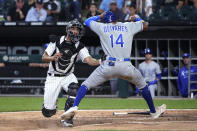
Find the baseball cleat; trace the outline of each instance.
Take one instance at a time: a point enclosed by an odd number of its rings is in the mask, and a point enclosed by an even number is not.
[[[65,112],[61,115],[61,119],[65,120],[69,120],[70,118],[74,117],[74,116],[76,113],[78,109],[78,107],[76,106],[74,107],[72,107]]]
[[[166,104],[164,104],[162,105],[157,108],[155,113],[150,113],[150,114],[152,118],[152,119],[156,119],[162,114],[166,111]]]
[[[60,121],[63,127],[73,127],[73,122],[71,118],[70,120],[66,121],[67,120],[62,120]]]

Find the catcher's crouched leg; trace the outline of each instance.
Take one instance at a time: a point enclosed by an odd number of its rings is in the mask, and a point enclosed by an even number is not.
[[[45,105],[43,103],[42,112],[43,116],[47,117],[51,117],[51,116],[55,115],[57,110],[56,109],[52,110],[47,109],[43,106]]]
[[[70,108],[72,107],[75,99],[75,97],[77,93],[77,91],[79,87],[77,83],[71,83],[68,87],[68,93],[67,91],[68,97],[66,101],[65,106],[64,108],[65,112]],[[65,127],[72,127],[73,125],[73,117],[68,120],[61,120],[62,126]]]

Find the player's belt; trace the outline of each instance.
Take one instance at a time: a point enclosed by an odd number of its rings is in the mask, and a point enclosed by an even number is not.
[[[121,58],[123,59],[120,58],[118,59],[114,57],[108,57],[108,60],[113,61],[131,61],[131,59],[129,58]]]
[[[61,77],[68,76],[65,74],[54,74],[48,73],[49,76]]]

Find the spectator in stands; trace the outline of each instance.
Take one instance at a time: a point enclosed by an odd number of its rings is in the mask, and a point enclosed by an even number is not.
[[[168,6],[172,6],[176,5],[177,1],[176,3],[176,0],[162,0],[161,3],[161,7]]]
[[[184,53],[182,58],[183,58],[184,67],[180,69],[178,76],[177,82],[177,86],[180,93],[182,97],[188,97],[188,70],[189,66],[190,54],[188,53]],[[191,72],[192,73],[197,73],[197,67],[195,66],[193,66],[190,68]],[[193,81],[197,81],[197,75],[191,75],[191,76],[190,80]],[[191,84],[191,89],[197,89],[197,84]],[[197,95],[197,93],[196,91],[194,95]]]
[[[99,15],[99,12],[97,11],[97,7],[95,3],[91,3],[89,11],[87,15],[87,18],[94,16]]]
[[[117,21],[123,21],[124,19],[124,14],[123,13],[117,6],[116,0],[112,0],[110,4],[110,11],[113,12],[116,17]]]
[[[197,0],[192,1],[195,3],[193,4],[195,9],[197,9]]]
[[[44,3],[44,7],[43,5],[44,8],[47,12],[47,16],[46,21],[52,22],[50,21],[56,21],[57,19],[57,17],[59,13],[58,6],[56,2],[54,1],[56,0],[49,0],[48,2]]]
[[[152,13],[152,1],[150,0],[137,0],[137,12],[141,14],[142,16],[142,17],[146,18],[150,16]]]
[[[136,14],[136,6],[133,4],[129,6],[129,9],[130,13],[125,16],[124,21],[133,21],[133,19],[140,18],[139,15]]]
[[[81,3],[77,0],[73,0],[71,3],[70,8],[70,12],[72,16],[72,19],[76,19],[80,20],[81,18],[81,13],[80,15],[81,9]]]
[[[28,10],[33,7],[35,7],[35,4],[36,0],[29,0],[24,4],[27,6]]]
[[[7,21],[24,21],[25,19],[25,17],[27,13],[27,9],[24,5],[24,0],[16,0],[16,5],[12,8],[9,9],[7,16]]]
[[[91,3],[95,3],[95,1],[93,0],[81,0],[81,6],[82,10],[88,10],[91,5]]]
[[[124,0],[102,0],[102,1],[99,8],[99,12],[101,13],[105,11],[109,11],[110,9],[110,4],[112,1],[116,1],[117,2],[117,6],[120,10],[121,9],[123,8]]]
[[[29,22],[34,21],[34,22],[37,21],[45,21],[47,16],[47,12],[43,9],[43,0],[36,0],[35,7],[33,7],[29,10],[27,15],[25,21]]]
[[[130,14],[130,12],[129,8],[132,3],[132,1],[130,0],[125,0],[123,9],[123,13],[126,15]]]
[[[178,0],[178,2],[176,6],[177,11],[178,10],[181,9],[184,5],[184,0]]]

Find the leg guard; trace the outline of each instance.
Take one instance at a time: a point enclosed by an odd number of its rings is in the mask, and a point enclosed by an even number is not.
[[[71,83],[68,87],[68,92],[67,90],[68,97],[66,101],[65,106],[64,108],[65,112],[70,108],[72,107],[75,99],[75,97],[77,93],[77,91],[79,87],[77,83]],[[67,124],[72,125],[73,123],[73,117],[70,118],[70,119],[66,121],[64,120],[63,119],[64,123],[66,123],[67,126]]]
[[[56,109],[52,110],[46,109],[43,104],[42,111],[43,116],[48,117],[50,117],[56,114]]]
[[[76,97],[69,96],[68,97],[65,104],[64,110],[66,111],[73,106],[73,105],[75,98]]]
[[[79,88],[78,84],[73,82],[74,83],[71,83],[68,87],[67,95],[68,94],[70,96],[76,96],[77,92],[77,91]]]

